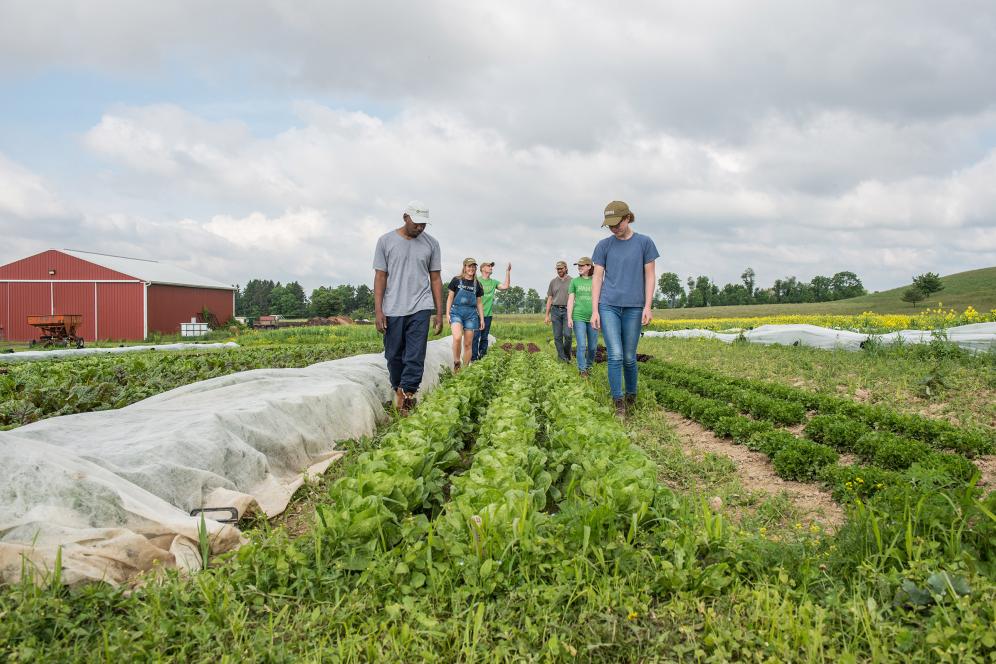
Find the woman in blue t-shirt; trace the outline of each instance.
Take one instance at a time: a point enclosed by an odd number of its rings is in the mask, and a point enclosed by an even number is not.
[[[659,254],[652,238],[632,231],[631,224],[635,222],[635,216],[624,201],[612,201],[605,207],[603,226],[609,226],[612,235],[600,241],[595,247],[592,259],[595,265],[592,286],[592,326],[602,331],[606,349],[609,386],[618,416],[625,417],[628,406],[636,402],[638,369],[637,371],[636,353],[641,327],[652,320],[651,303],[656,286],[655,261]]]
[[[463,366],[468,365],[471,361],[474,332],[480,328],[483,317],[483,288],[476,278],[477,262],[472,258],[466,258],[463,263],[462,273],[451,280],[448,287],[447,308],[447,316],[450,322],[453,339],[453,368],[455,374]]]

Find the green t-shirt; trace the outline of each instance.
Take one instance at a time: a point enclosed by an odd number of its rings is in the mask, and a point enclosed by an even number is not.
[[[500,282],[492,278],[477,278],[482,287],[484,292],[482,298],[483,314],[486,318],[492,315],[492,310],[496,289]]]
[[[572,314],[572,319],[580,321],[589,322],[592,314],[592,277],[577,277],[572,279],[567,293],[574,294],[575,298]]]

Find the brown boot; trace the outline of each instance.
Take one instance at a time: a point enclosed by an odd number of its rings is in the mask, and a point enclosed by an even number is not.
[[[402,410],[404,398],[404,392],[400,387],[395,389],[395,397],[394,401],[396,409],[399,413]]]
[[[416,393],[414,392],[409,393],[404,391],[403,395],[402,414],[407,417],[416,405]]]
[[[621,399],[614,399],[615,413],[620,419],[624,419],[627,415],[626,402],[624,399],[620,398]]]
[[[636,394],[631,394],[627,393],[625,396],[625,402],[628,410],[632,409],[636,403]]]

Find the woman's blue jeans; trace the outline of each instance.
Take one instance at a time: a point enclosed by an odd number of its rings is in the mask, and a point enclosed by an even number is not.
[[[584,371],[589,369],[593,366],[597,347],[598,335],[598,331],[593,328],[590,322],[578,320],[572,321],[576,342],[576,360],[579,371]]]
[[[608,382],[613,399],[623,398],[623,382],[626,394],[636,394],[638,373],[636,354],[641,328],[642,307],[626,307],[598,304],[602,333],[606,347]]]

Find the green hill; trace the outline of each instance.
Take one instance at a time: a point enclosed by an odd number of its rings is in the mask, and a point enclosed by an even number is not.
[[[890,290],[849,299],[830,302],[795,304],[745,305],[657,310],[654,315],[659,318],[670,319],[733,317],[745,317],[798,314],[859,314],[866,311],[885,314],[892,313],[910,314],[928,307],[935,308],[941,305],[946,309],[954,309],[960,312],[971,305],[982,314],[996,308],[996,266],[953,274],[941,278],[945,289],[917,305],[915,310],[912,305],[901,300],[902,293],[913,284],[909,283]]]

